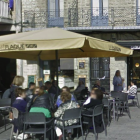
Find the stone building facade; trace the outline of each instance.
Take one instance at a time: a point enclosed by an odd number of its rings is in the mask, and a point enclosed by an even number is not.
[[[139,0],[105,0],[107,2],[105,8],[103,7],[102,11],[98,11],[91,9],[93,8],[93,4],[92,0],[64,0],[64,25],[63,27],[68,30],[70,29],[66,27],[72,27],[70,28],[73,32],[77,32],[101,39],[113,42],[115,42],[118,40],[122,40],[127,39],[125,40],[134,39],[139,39],[140,35],[138,32],[130,32],[126,29],[125,31],[119,32],[123,27],[130,27],[137,26],[137,11],[136,6]],[[23,20],[25,23],[27,19],[29,23],[28,25],[25,24],[26,27],[32,30],[36,29],[45,28],[47,27],[48,23],[48,2],[51,0],[23,0],[23,5],[22,10]],[[78,68],[74,70],[74,76],[75,88],[77,85],[79,76],[84,77],[86,77],[86,83],[89,88],[90,88],[90,58],[76,58],[78,59],[74,59],[75,62],[75,66]],[[126,57],[120,58],[115,58],[111,57],[110,60],[110,90],[113,90],[112,80],[115,73],[115,71],[119,69],[121,72],[122,77],[127,81],[127,59]],[[23,75],[27,78],[27,75],[33,74],[35,75],[36,73],[36,83],[39,76],[38,64],[37,62],[33,62],[33,64],[29,63],[28,62],[28,61],[23,60]],[[78,66],[79,61],[84,61],[85,63],[85,69],[79,69]],[[98,24],[102,18],[104,18],[109,21],[107,21],[105,25],[104,22],[106,21],[102,21],[103,24],[99,25]],[[21,71],[18,65],[17,68],[17,72]],[[96,12],[96,14],[91,17],[92,12]],[[82,31],[76,30],[78,28],[82,29]],[[105,10],[105,14],[101,15],[100,14],[104,12]],[[104,0],[102,0],[102,1],[101,5],[104,1]],[[99,13],[99,16],[95,15]],[[96,22],[93,21],[97,20],[97,24]],[[111,32],[108,31],[109,28]],[[28,80],[26,79],[25,79],[26,82]],[[54,21],[58,18],[54,19]],[[116,27],[115,29],[114,31],[114,27]],[[102,32],[103,30],[104,28],[104,32]]]

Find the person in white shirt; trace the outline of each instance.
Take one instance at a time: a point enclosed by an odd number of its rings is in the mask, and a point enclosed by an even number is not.
[[[134,99],[135,97],[136,92],[137,94],[137,90],[136,81],[134,80],[131,81],[131,86],[128,86],[128,99]]]

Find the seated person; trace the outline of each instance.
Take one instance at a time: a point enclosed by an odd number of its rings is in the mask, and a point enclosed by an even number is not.
[[[53,105],[50,95],[45,93],[43,89],[39,89],[38,95],[33,97],[31,105],[30,109],[31,108],[29,112],[44,113],[45,117],[46,117],[46,121],[49,121],[51,118],[51,111],[53,107]],[[50,132],[47,132],[47,137],[49,140],[50,136]],[[49,128],[49,125],[48,126]]]
[[[105,93],[105,88],[103,87],[101,87],[101,83],[100,80],[96,80],[94,85],[93,88],[96,88],[100,90],[104,93]]]
[[[97,89],[92,89],[91,94],[90,92],[90,96],[83,105],[83,108],[86,110],[83,110],[82,114],[92,115],[93,114],[93,110],[95,106],[102,104],[103,94],[101,90]],[[89,122],[89,127],[91,127],[93,123],[90,122],[92,122],[92,118],[84,116],[83,119],[83,121],[88,122]],[[95,117],[95,124],[97,125],[101,125],[102,121],[102,120],[101,116],[97,116],[99,117]]]
[[[45,82],[45,86],[48,92],[48,93],[52,95],[52,94],[55,95],[57,94],[57,92],[55,88],[53,87],[51,82],[50,81],[46,81],[48,82]]]
[[[131,81],[131,86],[128,86],[128,92],[127,90],[128,94],[128,99],[134,99],[135,97],[136,92],[137,94],[137,90],[136,81],[134,80]]]
[[[59,95],[56,102],[57,107],[59,107],[62,103],[61,96]],[[70,89],[66,86],[65,85],[62,89],[62,92],[69,92],[70,94]],[[75,99],[73,95],[71,93],[71,100],[74,101],[75,101]]]
[[[33,92],[32,98],[28,101],[26,109],[27,112],[29,112],[32,102],[33,104],[33,100],[39,93],[40,87],[35,87],[34,91]]]
[[[79,81],[79,83],[75,91],[73,92],[76,93],[81,93],[82,90],[85,89],[85,86],[83,81]]]
[[[58,94],[62,93],[61,92],[61,91],[58,85],[57,84],[57,80],[53,80],[52,83],[53,88],[54,87],[57,92],[58,90]]]
[[[76,102],[75,101],[71,101],[71,95],[70,93],[65,91],[66,92],[62,92],[61,95],[61,97],[60,97],[63,103],[59,106],[57,111],[56,111],[54,115],[57,119],[58,118],[62,119],[63,115],[65,111],[65,110],[70,109],[76,108],[78,107]],[[55,127],[57,136],[59,137],[59,140],[63,139],[62,138],[62,133],[61,129],[60,129],[57,127]],[[76,119],[74,120],[70,120],[65,122],[66,127],[67,126],[72,125],[78,122],[78,120]],[[59,125],[62,126],[63,124],[62,122],[58,121],[54,122],[59,126]],[[71,136],[71,130],[68,130],[69,136],[70,138]]]
[[[16,108],[19,112],[19,119],[20,117],[23,118],[21,117],[22,113],[25,113],[26,112],[26,108],[27,102],[25,101],[26,95],[25,91],[21,88],[17,88],[16,90],[15,88],[15,92],[16,100],[13,102],[12,107]],[[22,123],[21,125],[20,123],[21,126],[18,125],[20,124],[16,124],[19,122],[15,120],[13,120],[14,128],[14,132],[16,133],[17,132],[17,127],[16,126],[20,127],[18,128],[18,129],[22,129]],[[24,137],[27,138],[27,135]]]
[[[33,92],[35,87],[35,83],[31,82],[29,84],[29,88],[26,92],[26,101],[28,102],[33,96]]]

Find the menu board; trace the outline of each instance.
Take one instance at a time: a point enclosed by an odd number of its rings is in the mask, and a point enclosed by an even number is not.
[[[34,82],[35,84],[36,80],[36,76],[34,75],[28,75],[28,80],[27,85],[28,87],[30,82]]]

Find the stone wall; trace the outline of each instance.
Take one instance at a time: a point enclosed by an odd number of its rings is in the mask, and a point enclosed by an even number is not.
[[[78,86],[79,78],[83,78],[86,77],[86,85],[89,89],[90,87],[90,59],[88,58],[75,58],[74,61],[74,81],[75,85],[74,88],[76,88]],[[81,61],[85,62],[85,68],[83,69],[79,69],[79,61]]]
[[[78,0],[80,1],[74,0],[64,0],[64,26],[67,27],[85,27],[90,26],[91,21],[90,17],[91,19],[91,0]]]
[[[136,0],[110,0],[108,1],[109,5],[109,21],[112,21],[112,25],[115,26],[132,26],[136,25]]]
[[[28,75],[36,75],[35,79],[36,77],[36,85],[37,83],[38,85],[37,80],[39,77],[39,73],[38,69],[39,71],[37,61],[33,61],[21,60],[17,59],[17,75],[22,75],[24,78],[25,79],[23,84],[23,88],[27,88],[28,87],[27,83],[28,85]]]
[[[23,0],[22,5],[22,11],[23,21],[25,22],[29,21],[29,22],[28,26],[34,28],[45,28],[47,24],[47,12],[46,14],[47,6],[47,0]]]
[[[110,90],[113,91],[114,89],[112,82],[113,82],[113,78],[115,74],[116,70],[120,70],[121,74],[121,76],[125,79],[125,83],[127,87],[127,57],[122,57],[114,58],[116,57],[111,57],[110,60]]]

